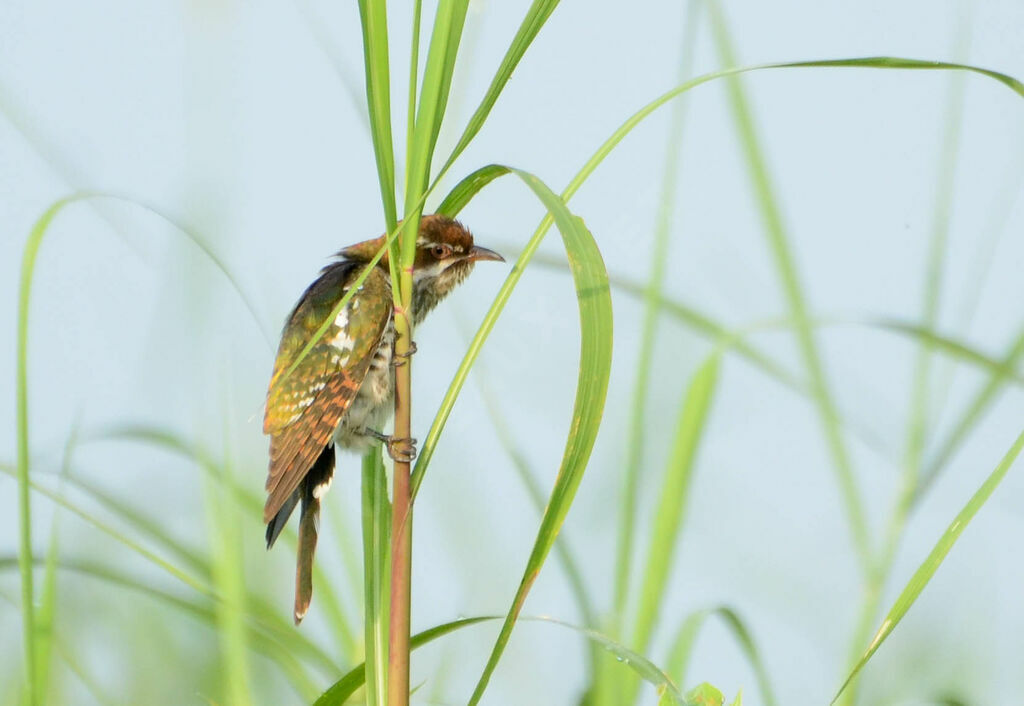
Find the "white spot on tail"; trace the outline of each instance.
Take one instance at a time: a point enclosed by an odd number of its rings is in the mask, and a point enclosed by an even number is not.
[[[332,478],[329,478],[324,481],[313,488],[312,493],[313,497],[319,500],[323,497],[331,486]]]

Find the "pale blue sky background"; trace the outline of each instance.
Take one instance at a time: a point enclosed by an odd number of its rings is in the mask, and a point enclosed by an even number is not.
[[[32,223],[54,199],[83,188],[132,196],[193,227],[233,274],[256,311],[255,322],[222,276],[190,245],[149,212],[109,201],[75,205],[60,216],[41,248],[32,309],[31,356],[32,443],[38,471],[53,470],[75,422],[88,432],[127,422],[159,425],[203,441],[220,456],[227,442],[240,479],[257,491],[264,484],[266,444],[258,424],[278,328],[302,288],[340,246],[378,234],[384,225],[362,101],[361,43],[355,2],[36,2],[4,0],[0,10],[0,338],[0,462],[14,458],[13,386],[15,309],[21,250]],[[808,299],[820,316],[918,318],[946,126],[960,81],[964,106],[939,327],[995,355],[1020,327],[1024,257],[1024,101],[1004,86],[975,75],[816,69],[759,73],[745,79]],[[729,358],[700,453],[693,494],[654,653],[661,656],[683,614],[706,605],[728,602],[748,617],[784,704],[825,704],[840,682],[859,595],[856,567],[814,408],[739,360]],[[551,486],[571,412],[578,348],[572,285],[566,274],[538,269],[526,273],[454,412],[417,506],[414,625],[418,630],[455,617],[506,611],[531,544],[538,519],[484,413],[478,382],[493,390],[539,479]],[[627,115],[677,82],[685,3],[564,1],[514,75],[486,126],[452,171],[455,178],[491,161],[527,168],[558,190]],[[999,702],[1024,690],[1018,655],[1024,650],[1024,571],[1014,554],[1024,528],[1024,476],[1014,468],[914,609],[866,670],[865,703],[903,703],[947,687],[974,703]],[[739,328],[785,312],[721,83],[689,94],[668,272],[668,293]],[[964,61],[1024,78],[1024,5],[1018,2],[731,2],[724,3],[741,63],[886,55]],[[897,485],[915,348],[899,337],[844,326],[819,336],[842,413],[875,443],[849,439],[878,540]],[[612,272],[640,279],[647,274],[670,116],[664,109],[627,139],[571,202],[594,233]],[[565,531],[602,605],[607,605],[640,311],[634,299],[615,293],[616,349],[605,425]],[[200,475],[186,463],[140,447],[86,444],[74,457],[77,471],[123,492],[184,538],[202,541],[205,522]],[[189,622],[127,652],[114,627],[126,612],[152,609],[145,598],[113,596],[66,574],[61,586],[82,660],[113,693],[127,658],[158,664],[176,651],[211,650],[212,633]],[[1020,430],[1024,399],[1015,392],[997,404],[910,523],[886,605]],[[579,639],[544,625],[518,628],[485,703],[569,704],[583,686]],[[508,269],[484,265],[418,333],[415,431],[421,437],[472,332]],[[641,517],[651,508],[682,390],[709,346],[665,319],[656,354]],[[528,2],[472,2],[442,154],[481,97]],[[508,179],[487,189],[462,215],[481,243],[509,252],[527,240],[543,210],[522,185]],[[442,703],[465,702],[495,633],[481,627],[417,656],[413,681],[445,669]],[[690,675],[760,704],[752,674],[722,628],[712,626],[702,640]],[[247,569],[288,610],[294,558],[285,550],[262,553],[262,531],[245,525]],[[946,429],[982,377],[937,364],[932,431]],[[122,548],[72,517],[63,517],[67,553],[98,555],[166,584]],[[552,559],[530,597],[525,612],[578,620],[561,571]],[[403,134],[408,3],[391,2],[397,136]],[[358,459],[344,457],[327,510],[358,526]],[[15,483],[0,476],[0,554],[16,551]],[[20,618],[14,606],[0,603],[0,661],[18,663]],[[755,339],[796,369],[800,362],[790,337],[775,332]],[[693,74],[720,67],[702,16]],[[329,532],[317,558],[338,575],[338,539]],[[50,507],[39,501],[37,547],[44,548]],[[302,630],[325,632],[316,603]],[[280,677],[270,674],[264,694],[288,694]],[[4,596],[17,597],[17,576],[0,576]],[[199,702],[187,685],[166,703]],[[71,677],[72,703],[90,702]],[[561,252],[553,233],[544,252]]]

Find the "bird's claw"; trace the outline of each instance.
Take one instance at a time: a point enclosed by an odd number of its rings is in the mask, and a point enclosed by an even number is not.
[[[388,454],[392,460],[403,463],[411,463],[417,456],[416,439],[410,438],[404,438],[388,437],[385,441]]]
[[[416,353],[418,349],[415,341],[410,341],[410,343],[408,351],[404,353],[395,352],[391,363],[393,367],[397,368],[406,365],[409,359]]]

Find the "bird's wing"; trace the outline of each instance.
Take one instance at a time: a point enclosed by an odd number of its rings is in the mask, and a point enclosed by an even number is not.
[[[280,344],[268,393],[263,432],[271,435],[269,471],[266,486],[269,495],[264,511],[265,522],[272,518],[298,486],[323,449],[330,441],[337,425],[357,393],[390,319],[392,310],[391,293],[385,273],[375,268],[304,359],[289,373],[291,367],[348,289],[348,285],[359,273],[360,267],[348,261],[331,266],[309,287],[292,313]]]

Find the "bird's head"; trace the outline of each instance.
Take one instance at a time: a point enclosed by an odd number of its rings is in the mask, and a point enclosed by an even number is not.
[[[416,252],[413,269],[413,311],[417,322],[469,275],[477,261],[488,260],[504,262],[504,258],[495,251],[475,245],[472,233],[457,221],[438,213],[422,217],[416,244]],[[344,258],[357,261],[369,262],[385,242],[384,236],[351,246],[338,253]],[[387,253],[379,262],[383,268],[388,268]]]

